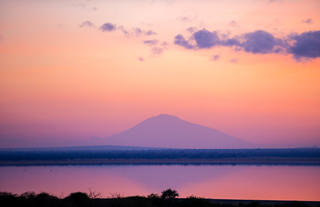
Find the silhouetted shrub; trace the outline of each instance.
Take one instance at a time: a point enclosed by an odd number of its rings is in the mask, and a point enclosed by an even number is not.
[[[0,198],[14,198],[18,196],[15,194],[10,193],[6,192],[0,192]]]
[[[33,192],[24,192],[26,193],[22,193],[20,196],[21,198],[30,199],[34,199],[36,196],[37,195]]]
[[[89,200],[89,196],[85,193],[81,192],[74,192],[76,193],[72,193],[64,199],[69,200],[79,200],[83,201],[85,200]]]
[[[149,199],[160,199],[160,196],[157,194],[152,193],[146,197]]]
[[[51,207],[58,206],[58,205],[60,202],[58,198],[56,197],[43,192],[44,193],[41,193],[35,196],[33,203],[36,206],[42,206]]]
[[[35,199],[40,200],[57,200],[58,198],[54,196],[44,192],[41,193],[35,196]]]
[[[178,191],[173,190],[169,188],[169,189],[166,190],[162,192],[161,198],[164,199],[173,199],[179,196],[180,195],[176,192]]]
[[[67,201],[70,204],[74,205],[72,206],[77,206],[81,207],[90,206],[90,201],[91,201],[89,197],[86,193],[80,192],[74,192],[76,193],[72,193],[63,200]]]

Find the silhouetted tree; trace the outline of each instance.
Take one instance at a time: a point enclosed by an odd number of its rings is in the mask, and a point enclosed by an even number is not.
[[[161,198],[164,199],[173,199],[179,196],[180,195],[176,192],[178,191],[173,190],[169,188],[169,189],[166,190],[162,192]]]

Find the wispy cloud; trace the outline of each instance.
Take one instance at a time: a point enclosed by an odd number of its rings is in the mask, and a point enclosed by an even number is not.
[[[220,56],[218,55],[213,55],[212,60],[215,61],[219,60],[220,58]]]
[[[237,22],[233,20],[228,24],[233,27],[234,27],[238,26]]]
[[[154,55],[158,55],[162,53],[163,53],[164,49],[163,47],[152,47],[151,50],[152,54]]]
[[[310,18],[306,18],[308,19],[304,19],[302,22],[306,24],[312,24],[313,22],[314,21]]]
[[[159,55],[163,53],[163,51],[167,49],[168,43],[164,41],[165,42],[160,42],[159,40],[155,39],[151,39],[149,40],[145,40],[142,42],[146,45],[151,47],[151,54],[154,55]]]
[[[144,35],[148,36],[152,35],[156,35],[157,33],[151,30],[144,30],[138,27],[136,28],[134,28],[134,32],[137,36]]]
[[[179,34],[175,36],[174,41],[175,44],[183,47],[186,49],[193,49],[196,47],[190,43],[190,41],[185,39],[183,35]]]
[[[234,58],[232,58],[228,61],[231,63],[235,63],[233,64],[238,63],[238,59]]]
[[[149,36],[158,34],[155,31],[151,30],[145,30],[141,28],[137,27],[130,29],[125,28],[123,25],[118,25],[108,22],[106,22],[100,26],[100,30],[104,32],[108,32],[115,31],[117,30],[122,32],[124,35],[129,36]]]
[[[147,45],[154,45],[158,44],[159,41],[155,39],[151,39],[153,40],[144,40],[143,43]]]
[[[191,33],[194,33],[196,31],[196,27],[189,27],[185,30]]]
[[[146,60],[142,57],[138,57],[138,61],[143,62]]]
[[[197,16],[181,16],[177,18],[178,21],[185,22],[191,22],[197,19]]]
[[[89,5],[89,1],[85,2],[87,3],[76,2],[78,3],[74,3],[71,5],[77,8],[86,9],[88,9],[94,11],[96,11],[98,8],[96,6],[90,5],[91,3]]]
[[[85,20],[87,21],[84,21],[79,25],[81,28],[86,27],[95,27],[95,26],[91,21]]]

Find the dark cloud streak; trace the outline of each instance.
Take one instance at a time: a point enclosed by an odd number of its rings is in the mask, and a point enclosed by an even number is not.
[[[174,43],[177,45],[184,47],[186,49],[194,49],[194,46],[193,45],[189,43],[190,42],[186,40],[183,35],[179,34],[175,36]]]
[[[151,39],[153,40],[145,40],[142,42],[146,45],[154,45],[158,44],[159,41],[155,39]]]
[[[100,26],[100,30],[104,32],[108,32],[116,30],[116,26],[114,24],[110,23],[104,23],[104,24]]]
[[[259,30],[257,30],[257,31],[245,34],[244,36],[245,40],[241,45],[241,46],[246,52],[253,53],[260,53],[262,54],[273,53],[274,51],[275,46],[280,45],[281,41],[273,36],[273,35],[265,31]]]
[[[151,36],[152,35],[156,35],[157,33],[151,30],[148,30],[146,31],[142,29],[137,27],[137,28],[134,29],[134,31],[135,35],[139,36],[142,35]]]
[[[189,38],[187,39],[181,34],[176,35],[174,39],[174,44],[178,45],[186,49],[192,50],[203,49],[208,49],[219,46],[232,47],[237,51],[244,51],[248,53],[257,54],[268,54],[275,53],[292,54],[296,60],[300,60],[302,58],[315,58],[320,57],[320,31],[313,31],[305,32],[301,34],[297,35],[291,35],[282,39],[276,37],[272,34],[266,31],[261,30],[257,30],[253,32],[242,34],[242,35],[229,38],[227,35],[221,35],[221,38],[216,31],[211,32],[205,29],[204,29],[193,32]]]
[[[138,27],[134,28],[130,30],[126,29],[125,27],[121,25],[117,26],[118,25],[109,22],[105,22],[107,23],[102,24],[99,29],[103,32],[108,32],[117,31],[115,30],[121,31],[124,35],[129,36],[133,36],[131,35],[138,36],[147,36],[156,35],[157,33],[151,30],[144,30]]]
[[[197,45],[200,48],[210,48],[212,47],[220,44],[220,40],[216,32],[211,32],[205,29],[203,29],[194,33],[193,35]]]
[[[299,35],[295,35],[291,38],[295,41],[294,44],[290,47],[289,48],[289,52],[293,54],[296,59],[299,60],[302,58],[315,58],[320,57],[320,31],[308,31],[310,32],[305,32]]]

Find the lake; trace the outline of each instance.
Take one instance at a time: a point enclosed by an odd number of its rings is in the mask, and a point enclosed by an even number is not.
[[[0,191],[16,193],[22,193],[27,191],[40,192],[47,192],[57,196],[66,196],[71,192],[80,191],[87,192],[92,191],[97,193],[101,193],[102,197],[108,197],[118,195],[124,196],[137,195],[147,195],[151,193],[159,193],[163,190],[169,188],[175,189],[179,192],[181,197],[186,197],[192,195],[209,198],[228,199],[256,199],[279,200],[299,200],[320,201],[320,166],[281,166],[277,165],[271,166],[233,165],[99,165],[97,166],[12,166],[0,167]]]

